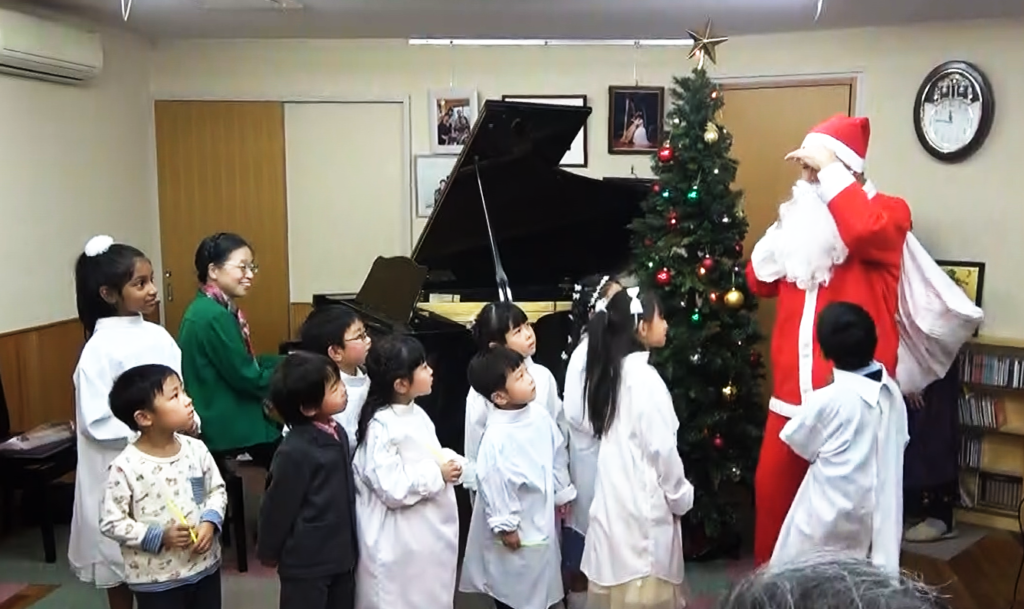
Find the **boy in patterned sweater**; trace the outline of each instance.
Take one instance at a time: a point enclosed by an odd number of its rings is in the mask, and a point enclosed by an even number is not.
[[[101,532],[121,545],[127,583],[135,595],[138,609],[221,609],[220,546],[216,538],[221,528],[227,500],[224,483],[209,451],[202,442],[177,433],[191,427],[194,415],[191,400],[183,390],[181,380],[173,370],[163,365],[142,365],[127,370],[116,380],[110,393],[110,407],[115,416],[140,435],[136,442],[127,446],[111,465],[102,506],[100,526]]]

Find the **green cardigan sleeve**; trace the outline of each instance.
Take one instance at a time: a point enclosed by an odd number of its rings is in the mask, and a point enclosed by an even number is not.
[[[249,353],[236,320],[225,311],[225,315],[216,315],[209,318],[207,327],[197,334],[198,345],[223,380],[237,392],[261,400],[265,398],[275,366],[262,366],[260,361]]]

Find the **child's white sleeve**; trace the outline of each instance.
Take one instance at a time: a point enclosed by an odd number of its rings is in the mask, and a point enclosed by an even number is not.
[[[464,450],[465,461],[462,482],[464,487],[470,490],[477,490],[476,477],[476,461],[488,417],[488,406],[485,398],[471,388],[466,399]]]
[[[103,370],[95,369],[91,366],[80,366],[75,373],[76,400],[82,417],[80,423],[82,432],[91,439],[102,442],[120,441],[125,442],[134,436],[134,432],[126,425],[114,416],[109,405],[109,392],[113,384],[113,380],[104,365]]]
[[[643,445],[649,461],[655,469],[659,485],[673,514],[681,517],[692,509],[694,501],[694,488],[686,476],[684,466],[678,451],[678,441],[677,437],[679,425],[670,394],[663,380],[652,371],[654,376],[643,383],[632,382],[628,384],[630,395],[626,398],[632,400],[634,404],[647,404],[648,408],[637,408],[640,415],[639,424]]]
[[[503,469],[502,464],[509,461],[498,456],[496,448],[490,444],[481,452],[477,470],[479,499],[483,501],[484,511],[488,526],[492,532],[498,534],[516,531],[520,525],[522,508],[510,473]]]
[[[447,484],[436,461],[426,460],[413,464],[405,463],[388,435],[385,425],[373,419],[368,427],[364,445],[356,452],[359,463],[358,473],[363,480],[388,508],[397,509],[413,505],[444,490]]]
[[[571,480],[569,469],[569,460],[565,435],[557,425],[551,425],[551,429],[554,452],[554,464],[553,471],[555,496],[554,501],[556,506],[564,505],[574,500],[577,495],[577,491]]]
[[[139,548],[154,555],[160,552],[162,545],[163,528],[156,524],[147,525],[132,519],[133,489],[129,482],[132,477],[124,470],[120,464],[115,462],[110,467],[101,508],[99,526],[102,534],[124,546]]]
[[[825,443],[827,437],[826,420],[830,411],[829,402],[811,394],[799,409],[798,414],[788,421],[779,434],[780,439],[785,443],[798,455],[809,462],[814,462]]]

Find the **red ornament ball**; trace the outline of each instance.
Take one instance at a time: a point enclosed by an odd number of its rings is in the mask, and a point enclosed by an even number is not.
[[[737,256],[742,256],[744,251],[744,246],[742,242],[737,242],[735,245],[735,251]]]
[[[667,268],[662,268],[656,273],[655,278],[656,283],[660,286],[666,286],[670,283],[672,276],[671,271]]]
[[[660,193],[661,191],[661,186],[659,182],[655,182],[652,186],[652,191],[655,193]]]
[[[725,443],[721,436],[716,435],[713,439],[713,446],[717,449],[721,449],[724,447]]]
[[[707,271],[709,271],[713,269],[715,265],[715,260],[709,256],[705,256],[701,262],[701,267]]]
[[[660,147],[657,154],[659,161],[663,163],[667,163],[672,161],[674,157],[674,151],[670,145],[665,145]]]
[[[762,358],[760,351],[752,351],[750,355],[750,363],[753,365],[757,365],[761,362]]]
[[[678,213],[674,210],[670,210],[666,216],[666,222],[670,228],[675,228],[678,223]]]

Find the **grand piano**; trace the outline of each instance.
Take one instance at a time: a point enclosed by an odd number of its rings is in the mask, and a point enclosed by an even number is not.
[[[413,334],[424,344],[434,371],[433,393],[417,402],[433,418],[441,445],[463,452],[465,398],[468,391],[466,366],[476,350],[467,327],[483,304],[505,298],[514,300],[536,322],[538,350],[535,360],[549,367],[559,379],[563,374],[562,351],[566,343],[573,283],[588,274],[625,269],[631,256],[629,223],[639,212],[639,203],[650,190],[628,180],[596,180],[560,169],[558,164],[591,113],[591,108],[488,100],[410,257],[377,258],[358,295],[314,294],[313,307],[348,306],[361,314],[373,339],[396,332]]]

